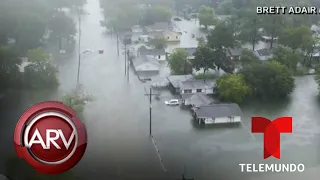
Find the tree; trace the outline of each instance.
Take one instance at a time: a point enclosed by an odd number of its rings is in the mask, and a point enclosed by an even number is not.
[[[215,16],[213,8],[205,6],[201,6],[199,10],[199,14],[198,16],[200,25],[204,25],[206,29],[211,25],[215,25],[217,21],[216,16]]]
[[[32,49],[28,51],[28,59],[30,63],[30,64],[25,67],[24,78],[25,86],[28,88],[34,89],[53,88],[57,87],[59,84],[57,76],[58,71],[57,68],[52,65],[51,62],[50,56],[47,55],[42,49],[38,48],[36,49]]]
[[[239,74],[233,74],[229,75],[226,75],[221,77],[217,79],[216,84],[217,91],[218,91],[219,98],[225,101],[230,101],[238,103],[240,103],[247,97],[252,94],[252,89],[248,86],[243,75]]]
[[[204,37],[198,37],[197,40],[198,41],[198,45],[205,45],[206,41],[206,38]]]
[[[284,27],[285,21],[284,23],[285,19],[284,19],[285,17],[281,14],[277,15],[271,16],[264,16],[263,19],[263,26],[262,26],[265,32],[271,37],[270,48],[272,48],[274,43],[274,39],[279,35],[281,31]]]
[[[316,69],[316,73],[315,80],[318,86],[318,89],[320,89],[320,66],[317,66]]]
[[[62,97],[62,102],[66,105],[70,107],[79,113],[82,113],[84,111],[85,105],[87,102],[92,101],[92,97],[83,93],[71,92],[73,93],[68,93]]]
[[[256,12],[251,9],[246,9],[242,11],[241,11],[239,16],[241,17],[241,26],[240,33],[238,37],[240,41],[249,43],[252,45],[252,49],[254,52],[256,43],[261,39],[261,30],[260,32],[261,24],[261,19],[256,13]]]
[[[216,10],[216,13],[220,15],[230,15],[237,11],[237,9],[235,8],[233,3],[232,0],[224,0],[226,1],[222,1],[221,4],[220,2]]]
[[[172,15],[171,11],[166,8],[167,7],[156,5],[158,6],[152,6],[147,8],[146,10],[142,11],[142,18],[140,22],[141,25],[151,25],[158,22],[170,22]]]
[[[213,56],[214,58],[213,53],[214,53],[212,49],[207,45],[199,45],[194,55],[196,57],[193,59],[191,59],[191,63],[193,68],[198,71],[201,69],[203,69],[203,73],[205,74],[209,69],[215,69],[214,61]]]
[[[301,26],[297,28],[285,28],[279,36],[279,43],[285,46],[287,46],[293,49],[294,50],[300,49],[304,50],[311,49],[313,45],[313,39],[311,29],[305,26]]]
[[[166,39],[162,38],[154,38],[156,39],[152,39],[149,41],[150,45],[154,46],[154,47],[159,49],[167,47],[166,46]]]
[[[235,44],[235,40],[233,32],[228,26],[227,23],[223,22],[219,22],[215,27],[214,30],[210,31],[210,32],[207,36],[207,40],[210,47],[214,49],[232,48]]]
[[[66,12],[60,11],[62,12],[57,12],[52,18],[49,23],[50,35],[52,36],[49,36],[55,40],[58,40],[59,44],[59,49],[62,49],[62,40],[67,40],[67,42],[70,42],[70,40],[73,40],[76,33],[75,24],[75,22],[69,17],[64,13]]]
[[[286,66],[295,73],[297,66],[298,62],[302,60],[304,55],[297,51],[293,51],[290,47],[286,47],[279,45],[276,49],[274,53],[273,60],[274,60]]]
[[[264,100],[284,98],[292,92],[294,88],[294,79],[291,71],[284,65],[276,61],[272,61],[265,63],[255,64],[251,66],[247,66],[241,70],[241,74],[243,74],[248,85],[253,88],[253,95],[258,98],[260,98]]]
[[[240,59],[241,63],[243,67],[246,66],[256,64],[256,63],[260,63],[260,61],[256,55],[251,51],[246,49],[245,48],[242,52]]]
[[[173,52],[172,52],[168,59],[168,64],[170,68],[172,73],[178,75],[188,74],[192,73],[192,68],[191,64],[187,58],[188,56],[187,52],[186,52],[182,49],[177,49]]]
[[[17,88],[20,83],[20,74],[18,66],[21,62],[16,53],[9,47],[1,46],[0,49],[0,80],[1,84],[0,89],[0,93],[10,88]]]

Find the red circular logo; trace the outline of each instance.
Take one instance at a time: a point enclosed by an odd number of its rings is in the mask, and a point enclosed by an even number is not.
[[[50,102],[43,102],[35,105],[28,109],[20,118],[16,126],[14,134],[14,145],[17,155],[22,158],[33,167],[35,168],[37,172],[47,174],[58,174],[69,170],[75,166],[81,159],[85,152],[87,145],[87,134],[85,125],[76,116],[76,112],[72,109],[60,102],[48,101]]]

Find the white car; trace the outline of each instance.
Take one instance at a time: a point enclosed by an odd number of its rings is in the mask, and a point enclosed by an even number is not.
[[[165,101],[165,104],[168,105],[179,105],[180,104],[178,99],[172,99],[168,101]]]

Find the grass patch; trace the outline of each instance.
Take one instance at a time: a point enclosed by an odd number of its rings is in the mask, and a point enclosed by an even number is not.
[[[216,75],[212,73],[204,73],[206,74],[202,73],[200,73],[194,76],[196,77],[194,78],[199,79],[215,79],[216,77]]]

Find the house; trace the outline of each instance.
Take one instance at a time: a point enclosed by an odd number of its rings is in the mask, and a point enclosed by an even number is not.
[[[138,56],[142,56],[146,55],[148,56],[152,56],[158,60],[159,61],[166,61],[166,52],[164,48],[157,48],[149,49],[144,46],[141,46],[138,50]]]
[[[240,48],[227,48],[226,51],[226,55],[228,58],[229,56],[231,60],[240,60],[241,54],[242,56],[242,51],[244,51]]]
[[[262,41],[269,43],[270,41],[271,43],[272,37],[270,36],[263,36],[261,37]],[[275,43],[278,39],[278,37],[273,37],[273,41],[274,39]]]
[[[168,22],[160,22],[156,23],[152,24],[154,25],[150,25],[146,27],[146,31],[149,33],[150,32],[163,32],[171,29],[171,27]]]
[[[164,39],[165,37],[166,41],[171,42],[179,42],[182,34],[181,32],[171,31],[165,31],[164,34]]]
[[[132,33],[143,33],[143,28],[138,25],[136,25],[131,28]]]
[[[169,82],[169,86],[173,89],[175,93],[180,93],[180,88],[179,86],[180,82],[190,80],[194,80],[194,79],[193,75],[170,75],[172,76],[167,76],[166,78]]]
[[[265,49],[261,49],[254,51],[254,53],[258,58],[258,59],[263,61],[268,60],[272,58],[273,58],[273,49],[267,48],[263,48]]]
[[[199,107],[204,105],[208,105],[212,103],[213,101],[210,97],[205,94],[184,94],[181,96],[182,102],[185,106]]]
[[[215,81],[213,80],[186,80],[188,81],[183,81],[179,83],[180,94],[182,95],[185,94],[193,94],[197,93],[208,94],[213,94],[215,93],[214,90]]]
[[[194,59],[195,55],[194,57],[194,53],[196,52],[197,47],[190,47],[188,48],[175,48],[178,49],[183,49],[188,55],[187,59],[189,60]]]
[[[197,108],[193,108],[194,112],[193,114],[197,123],[200,124],[209,124],[230,123],[240,123],[241,121],[242,112],[240,108],[237,104],[231,103],[233,104],[218,104],[204,105]]]
[[[150,72],[157,73],[159,72],[159,68],[160,64],[159,63],[154,57],[150,56],[141,56],[132,60],[133,66],[135,70],[137,73],[142,72]]]

